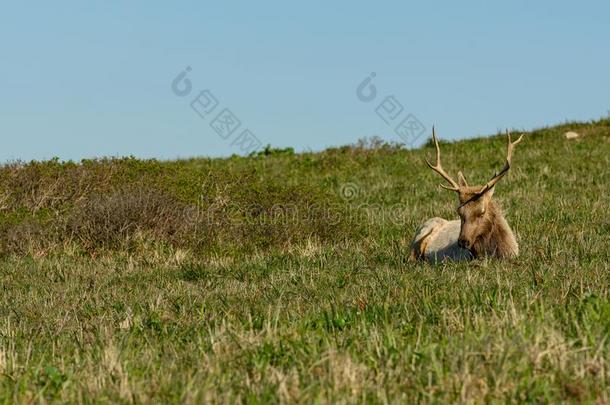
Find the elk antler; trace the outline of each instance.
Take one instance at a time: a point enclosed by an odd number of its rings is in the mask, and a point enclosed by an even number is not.
[[[506,132],[508,141],[506,162],[504,166],[500,172],[495,174],[477,194],[480,195],[486,192],[496,185],[496,184],[509,170],[511,166],[512,160],[512,153],[515,146],[520,143],[524,135],[523,133],[515,142],[511,142],[511,136],[508,130]]]
[[[438,142],[435,134],[435,130],[433,125],[432,131],[433,139],[435,144],[436,150],[436,164],[434,167],[426,158],[426,162],[430,168],[436,172],[440,175],[447,181],[451,184],[451,187],[441,184],[441,188],[442,187],[448,190],[455,191],[459,191],[459,185],[446,173],[442,167],[441,163],[440,154],[440,150]]]

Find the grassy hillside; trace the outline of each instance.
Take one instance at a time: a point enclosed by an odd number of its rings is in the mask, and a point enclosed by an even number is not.
[[[432,266],[408,261],[409,243],[417,225],[432,216],[455,218],[456,196],[437,186],[441,179],[425,166],[424,159],[434,154],[431,146],[411,151],[377,141],[296,156],[289,150],[267,150],[257,156],[163,162],[132,159],[10,164],[0,170],[0,401],[165,401],[196,402],[340,400],[381,402],[411,399],[423,401],[609,401],[610,395],[610,119],[589,123],[575,123],[529,132],[515,151],[514,167],[494,192],[520,242],[521,257],[507,261],[488,260]],[[444,167],[453,174],[462,169],[471,183],[482,183],[504,164],[505,137],[499,136],[442,144]],[[562,134],[571,129],[585,135],[581,140],[565,140]]]

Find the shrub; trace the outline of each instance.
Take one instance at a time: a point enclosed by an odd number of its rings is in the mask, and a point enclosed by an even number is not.
[[[25,255],[34,251],[53,250],[67,243],[74,243],[84,251],[119,250],[131,247],[142,238],[178,247],[192,249],[200,253],[236,251],[250,252],[257,249],[279,248],[311,238],[335,241],[358,228],[350,225],[345,206],[336,194],[310,182],[289,181],[282,173],[265,170],[268,159],[282,159],[285,153],[269,154],[266,159],[249,159],[207,160],[167,162],[129,158],[115,159],[85,160],[80,163],[52,161],[47,162],[15,163],[0,168],[0,242],[0,253]]]

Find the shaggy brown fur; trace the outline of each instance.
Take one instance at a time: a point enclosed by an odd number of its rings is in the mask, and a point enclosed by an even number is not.
[[[467,249],[477,258],[485,256],[492,256],[500,258],[518,256],[518,245],[514,235],[505,218],[501,209],[492,199],[494,188],[490,189],[478,198],[476,192],[482,188],[481,186],[475,187],[466,186],[461,188],[459,193],[460,205],[458,209],[462,224],[458,241],[460,247]]]

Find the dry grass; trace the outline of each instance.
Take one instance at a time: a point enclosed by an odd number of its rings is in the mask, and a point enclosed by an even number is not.
[[[133,159],[65,164],[50,162],[8,166],[0,169],[0,290],[0,402],[301,402],[545,402],[608,403],[610,382],[609,177],[605,174],[610,163],[610,120],[587,124],[571,124],[529,133],[515,156],[515,168],[495,193],[520,241],[521,255],[517,260],[450,263],[435,267],[408,261],[408,241],[416,225],[432,215],[456,217],[454,195],[437,190],[437,179],[421,162],[431,149],[408,151],[386,145],[346,147],[311,155],[272,154],[246,159],[141,162]],[[464,169],[472,181],[486,178],[502,163],[504,139],[500,136],[444,145],[446,169]],[[288,221],[271,215],[277,205],[298,208],[300,221]],[[319,210],[304,218],[302,212],[317,200],[328,203],[339,220]],[[339,191],[343,183],[355,183],[360,189],[355,198],[342,200]],[[577,142],[566,141],[561,134],[570,128],[588,135]],[[215,212],[219,222],[200,221],[192,209]],[[401,215],[384,215],[398,206]],[[243,213],[240,203],[257,209]]]

